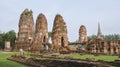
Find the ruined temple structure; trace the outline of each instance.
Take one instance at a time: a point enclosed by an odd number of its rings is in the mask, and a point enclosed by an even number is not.
[[[79,43],[86,43],[88,39],[87,38],[87,31],[85,26],[83,25],[81,25],[79,31]]]
[[[32,49],[30,50],[35,51],[39,51],[43,49],[48,49],[48,46],[45,44],[48,43],[48,28],[47,24],[48,26],[47,21],[45,15],[41,13],[41,14],[38,15],[36,22],[35,34],[34,41],[32,47]]]
[[[49,43],[48,44],[49,39],[48,32],[48,26],[47,21],[45,15],[42,14],[42,13],[38,15],[36,22],[35,30],[34,27],[34,22],[32,12],[31,10],[25,9],[22,13],[20,17],[19,23],[18,27],[19,25],[18,37],[16,39],[14,49],[15,50],[19,51],[18,50],[22,49],[26,51],[30,50],[33,51],[38,51],[40,52],[42,50],[47,50],[52,49],[50,51],[55,50],[56,51],[63,52],[64,54],[64,51],[68,52],[72,50],[68,45],[67,28],[66,24],[62,16],[58,14],[55,16],[52,32],[52,37],[51,35],[52,41],[52,45],[48,45]],[[87,36],[87,31],[85,26],[83,25],[80,26],[79,33],[79,43],[75,43],[83,46],[81,47],[85,49],[85,52],[96,53],[109,54],[113,55],[115,54],[119,55],[120,53],[120,40],[111,40],[109,41],[105,40],[103,36],[100,28],[100,24],[98,22],[98,31],[96,39],[89,39],[88,41]],[[84,44],[81,44],[82,43]]]
[[[58,14],[55,16],[52,32],[52,46],[53,44],[52,49],[58,50],[59,51],[62,46],[63,48],[67,46],[68,46],[68,42],[67,31],[67,27],[65,22],[62,16]]]
[[[22,13],[19,20],[19,29],[18,36],[15,42],[15,50],[23,49],[24,50],[28,50],[29,49],[31,45],[33,40],[34,28],[34,22],[32,12],[31,10],[25,9]]]
[[[119,55],[120,53],[120,44],[118,40],[113,40],[107,41],[103,39],[103,36],[100,29],[100,24],[98,24],[98,31],[97,38],[94,40],[92,40],[88,41],[87,45],[87,49],[86,50],[91,53],[95,53],[104,54],[117,55]]]
[[[102,41],[94,40],[96,41],[89,42],[88,47],[88,49],[87,50],[92,53],[96,53],[105,54],[115,55],[113,54],[119,55],[120,53],[120,46],[117,40],[109,41]]]

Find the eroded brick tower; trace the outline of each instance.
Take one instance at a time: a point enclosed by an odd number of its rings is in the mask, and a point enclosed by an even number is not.
[[[41,13],[41,14],[38,15],[36,22],[35,34],[34,41],[32,47],[32,51],[39,51],[48,47],[47,46],[46,44],[48,43],[48,30],[47,21],[45,15]]]
[[[28,50],[31,46],[33,40],[34,28],[34,22],[32,12],[31,10],[25,9],[22,13],[20,17],[19,24],[19,29],[18,36],[16,41],[15,50],[23,49],[24,50]]]
[[[62,16],[58,14],[57,14],[54,20],[54,22],[52,32],[52,41],[53,49],[57,50],[61,50],[58,48],[62,47],[64,47],[68,46],[68,42],[67,31],[67,27],[65,22]]]
[[[79,43],[86,43],[88,39],[87,38],[87,31],[85,26],[83,25],[81,25],[79,31]]]

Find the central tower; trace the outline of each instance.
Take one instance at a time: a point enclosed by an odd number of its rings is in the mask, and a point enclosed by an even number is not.
[[[59,50],[60,47],[64,47],[68,46],[68,42],[67,31],[67,27],[65,22],[64,21],[63,17],[61,15],[57,14],[54,20],[54,23],[52,31],[52,44],[53,42],[52,46],[53,44],[53,49]]]
[[[35,32],[34,41],[32,46],[32,50],[35,51],[39,51],[45,49],[46,49],[47,45],[46,45],[48,42],[48,31],[47,20],[44,14],[40,13],[42,14],[39,14],[36,21],[36,25]]]

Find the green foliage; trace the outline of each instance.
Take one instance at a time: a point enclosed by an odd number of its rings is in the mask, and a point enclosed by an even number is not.
[[[117,56],[112,56],[104,55],[96,56],[89,54],[82,55],[78,54],[72,54],[70,55],[62,55],[58,57],[63,58],[64,58],[68,56],[69,56],[74,59],[82,59],[91,58],[95,58],[96,62],[98,60],[110,61],[119,60],[120,58]]]
[[[25,11],[25,15],[28,15],[33,13],[33,11],[31,10],[26,12]]]
[[[94,35],[88,36],[88,39],[96,39],[97,37],[97,36],[93,34]]]
[[[108,34],[110,35],[106,35],[104,36],[105,40],[120,40],[120,34]]]
[[[6,33],[0,33],[0,49],[3,49],[4,48],[5,36],[4,38],[5,34]]]
[[[10,41],[11,47],[14,47],[16,36],[16,32],[15,34],[14,30],[11,30],[6,33],[0,33],[0,49],[4,49],[5,40],[6,41]]]
[[[8,32],[5,34],[5,39],[6,41],[10,41],[11,47],[14,47],[16,36],[16,32],[15,34],[14,30],[12,30]]]
[[[4,48],[4,44],[2,36],[0,36],[0,49]]]
[[[120,40],[120,34],[111,34],[107,35],[104,35],[104,39],[107,40]],[[98,37],[96,35],[95,35],[88,36],[88,39],[96,39]]]
[[[82,55],[77,54],[73,55],[73,58],[78,59],[82,59],[91,58],[95,58],[96,62],[98,60],[111,61],[117,60],[120,59],[118,56],[112,56],[102,55],[98,56],[90,55]]]
[[[52,32],[48,32],[48,36],[51,37],[52,37]]]

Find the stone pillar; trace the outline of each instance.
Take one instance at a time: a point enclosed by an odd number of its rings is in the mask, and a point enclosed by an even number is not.
[[[20,55],[23,56],[24,56],[24,50],[22,49],[20,49]]]
[[[103,48],[103,53],[105,53],[106,55],[107,51],[107,42],[105,41],[103,45],[104,45]]]
[[[113,45],[113,41],[110,41],[110,54],[114,54]]]
[[[118,54],[120,54],[120,46],[118,49]]]
[[[110,54],[114,54],[113,47],[111,47],[110,50]]]
[[[94,46],[93,50],[95,51],[92,52],[96,53],[96,44],[93,44]]]
[[[96,49],[94,47],[93,49],[93,53],[96,53]]]
[[[94,53],[94,49],[92,47],[91,52]]]
[[[115,52],[117,54],[119,54],[119,46],[118,41],[115,41],[115,45],[114,43],[116,49]]]
[[[103,48],[104,50],[103,54],[104,52],[106,55],[107,51],[106,47]]]
[[[11,49],[10,42],[11,41],[5,41],[5,50],[10,50]]]
[[[117,46],[116,49],[116,54],[119,54],[119,51]]]
[[[92,42],[91,47],[91,53],[94,53],[94,44]]]
[[[97,53],[98,53],[102,52],[100,50],[101,45],[99,41],[98,40],[97,46],[98,44],[97,49],[98,47]]]

